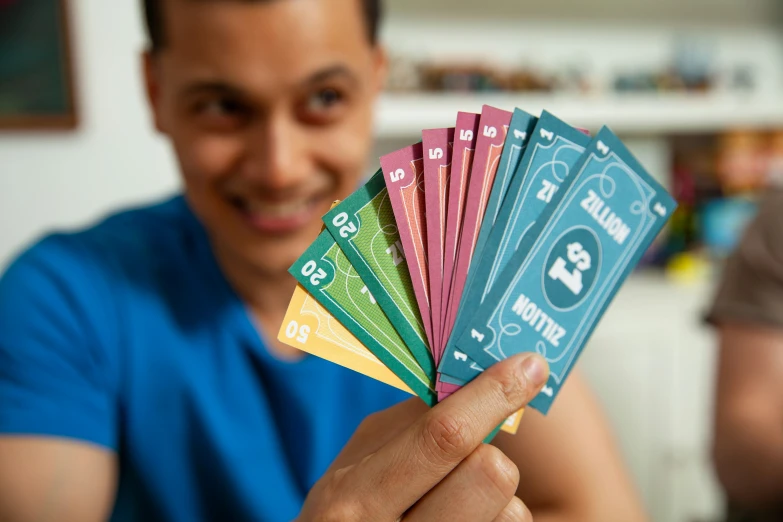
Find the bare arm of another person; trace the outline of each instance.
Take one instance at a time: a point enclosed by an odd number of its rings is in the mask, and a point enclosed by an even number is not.
[[[718,328],[720,340],[714,426],[713,457],[715,468],[730,502],[740,508],[755,510],[771,507],[783,497],[783,225],[783,190],[770,190],[764,197],[757,216],[747,228],[740,244],[727,261],[716,297],[707,319]]]
[[[747,508],[761,509],[780,502],[783,497],[783,329],[727,322],[720,327],[720,350],[715,415],[713,455],[717,474],[730,499]]]
[[[639,522],[647,520],[638,495],[626,471],[615,442],[602,412],[581,374],[577,371],[570,376],[547,417],[531,410],[525,413],[517,436],[500,433],[494,443],[518,466],[520,473],[518,495],[531,511],[536,522]]]
[[[100,522],[108,520],[114,502],[117,477],[117,464],[114,454],[99,447],[63,439],[7,436],[0,436],[0,521],[7,522]]]

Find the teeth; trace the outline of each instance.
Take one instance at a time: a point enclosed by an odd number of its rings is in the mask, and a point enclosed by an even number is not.
[[[260,217],[283,218],[294,216],[303,212],[307,209],[309,203],[305,200],[281,203],[274,204],[268,203],[263,203],[256,201],[246,201],[245,204],[246,209],[249,213]]]

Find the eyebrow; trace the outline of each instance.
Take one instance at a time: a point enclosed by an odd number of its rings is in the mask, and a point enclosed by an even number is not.
[[[306,87],[318,84],[331,79],[339,78],[343,78],[355,86],[360,84],[358,77],[346,66],[337,64],[321,70],[313,74],[300,83],[300,85]],[[243,92],[230,84],[219,81],[200,81],[187,86],[183,91],[183,95],[190,95],[207,92],[217,93],[229,95],[233,97],[243,97]]]
[[[305,86],[316,84],[334,78],[344,78],[356,86],[360,83],[358,77],[347,67],[343,65],[335,65],[317,72],[306,79],[302,84]]]
[[[240,96],[242,95],[241,91],[229,84],[217,81],[204,81],[200,82],[197,82],[188,86],[184,89],[183,94],[188,95],[196,94],[204,92],[210,92],[226,94],[234,96]]]

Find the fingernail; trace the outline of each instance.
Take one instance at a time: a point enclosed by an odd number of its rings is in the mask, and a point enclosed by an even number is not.
[[[527,380],[537,388],[542,386],[547,382],[549,371],[548,366],[545,360],[540,356],[536,354],[531,354],[522,361],[521,365],[521,369]]]

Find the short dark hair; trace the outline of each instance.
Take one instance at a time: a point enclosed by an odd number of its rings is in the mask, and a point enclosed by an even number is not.
[[[165,23],[163,19],[163,2],[166,0],[143,0],[144,15],[149,41],[149,47],[152,52],[160,51],[165,44]],[[382,14],[382,0],[360,0],[363,13],[366,22],[369,40],[373,44],[377,43],[378,30]],[[234,0],[250,3],[256,3],[272,1],[273,0]]]

